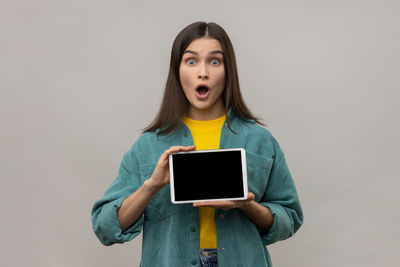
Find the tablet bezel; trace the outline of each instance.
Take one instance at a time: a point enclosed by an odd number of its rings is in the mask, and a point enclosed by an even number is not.
[[[231,148],[227,149],[220,149],[204,150],[200,150],[185,152],[181,152],[171,153],[169,156],[169,162],[170,182],[171,202],[174,204],[179,204],[190,203],[210,201],[221,201],[242,200],[246,200],[248,196],[247,170],[246,158],[246,154],[245,149],[241,148]],[[219,153],[227,152],[231,151],[241,151],[242,179],[244,196],[236,198],[225,198],[211,199],[191,200],[187,200],[179,201],[175,200],[175,188],[174,184],[173,165],[173,155],[178,154],[189,154],[198,153],[215,152]]]

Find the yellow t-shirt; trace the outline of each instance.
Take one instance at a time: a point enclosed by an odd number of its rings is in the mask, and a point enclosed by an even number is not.
[[[204,121],[193,120],[184,116],[183,122],[187,125],[191,132],[196,150],[219,149],[220,141],[221,130],[225,119],[225,115],[221,117],[213,120]],[[199,207],[200,238],[200,248],[217,248],[216,227],[215,212],[215,208],[203,207]]]

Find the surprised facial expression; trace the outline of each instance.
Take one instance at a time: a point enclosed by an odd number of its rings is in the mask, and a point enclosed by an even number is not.
[[[217,117],[223,115],[224,111],[223,102],[221,96],[225,86],[225,73],[223,52],[219,40],[203,37],[193,40],[188,46],[184,52],[179,70],[180,80],[184,93],[190,104],[189,109],[189,114],[192,118],[201,117],[211,117]]]

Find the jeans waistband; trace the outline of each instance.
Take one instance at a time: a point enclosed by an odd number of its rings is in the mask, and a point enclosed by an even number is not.
[[[201,249],[200,251],[200,255],[202,255],[206,257],[217,255],[217,249]]]
[[[200,252],[200,258],[203,265],[211,263],[217,262],[217,249],[201,249]]]

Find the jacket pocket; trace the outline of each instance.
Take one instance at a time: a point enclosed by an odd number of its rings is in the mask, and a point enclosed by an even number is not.
[[[248,186],[249,192],[255,193],[255,202],[259,202],[264,194],[267,187],[270,173],[274,159],[270,158],[251,152],[246,151],[247,174],[248,178]]]

